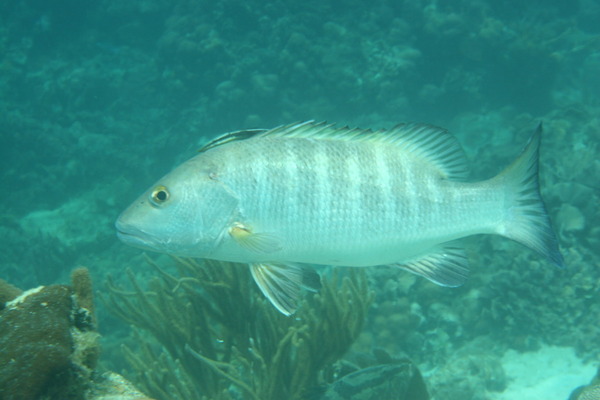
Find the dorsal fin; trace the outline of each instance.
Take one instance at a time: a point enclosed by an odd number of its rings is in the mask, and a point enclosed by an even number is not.
[[[246,130],[242,130],[230,132],[225,133],[209,142],[197,151],[200,153],[205,152],[210,149],[214,148],[232,141],[240,140],[244,140],[268,131],[267,129],[250,129]]]
[[[390,141],[408,151],[421,157],[434,165],[441,173],[444,178],[455,180],[463,180],[467,178],[469,171],[466,156],[461,146],[455,137],[442,128],[426,124],[407,123],[409,124],[399,124],[384,134],[388,137]]]
[[[374,131],[370,129],[351,128],[347,126],[340,127],[324,122],[308,121],[279,126],[270,130],[257,130],[240,131],[228,133],[210,142],[202,148],[201,152],[235,140],[242,140],[254,137],[284,137],[307,138],[323,140],[345,140],[371,142],[381,142],[396,146],[419,157],[435,166],[443,177],[448,179],[459,180],[466,178],[468,171],[464,152],[456,139],[444,129],[425,124],[407,123],[399,124],[388,130],[382,129]]]
[[[347,126],[339,127],[323,122],[308,121],[281,126],[264,132],[258,135],[259,137],[274,136],[297,137],[327,140],[346,140],[372,142],[377,141],[396,146],[421,158],[435,166],[444,178],[456,180],[464,180],[468,174],[467,162],[466,157],[462,148],[454,136],[448,133],[445,129],[426,124],[410,123],[402,123],[388,130],[382,129],[375,131],[368,129],[351,128]]]

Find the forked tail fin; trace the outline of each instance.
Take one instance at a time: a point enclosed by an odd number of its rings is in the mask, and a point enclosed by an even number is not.
[[[498,233],[516,241],[543,255],[557,266],[563,268],[565,266],[563,257],[559,250],[557,237],[552,229],[549,217],[542,199],[539,189],[538,167],[539,151],[542,129],[540,124],[517,159],[502,172],[493,179],[498,181],[498,184],[506,190],[506,195],[509,199],[506,219],[499,229]]]

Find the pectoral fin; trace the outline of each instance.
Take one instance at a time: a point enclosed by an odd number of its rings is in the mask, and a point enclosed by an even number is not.
[[[279,241],[274,235],[267,233],[254,232],[250,227],[239,222],[235,222],[229,229],[230,236],[239,244],[243,247],[254,252],[265,253],[273,253],[281,248]]]
[[[432,251],[420,257],[394,265],[413,273],[424,277],[436,284],[449,287],[457,287],[462,285],[468,278],[469,273],[468,266],[468,260],[463,248],[457,247],[455,243],[447,243],[445,246],[432,249]]]
[[[320,279],[318,274],[310,268],[301,265],[291,264],[278,264],[256,263],[250,265],[253,278],[266,298],[282,313],[288,316],[292,314],[296,311],[302,288],[309,288],[315,290],[320,286]]]

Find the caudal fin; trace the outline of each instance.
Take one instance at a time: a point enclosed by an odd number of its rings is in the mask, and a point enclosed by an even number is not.
[[[518,158],[494,179],[505,188],[508,197],[512,197],[507,210],[507,218],[500,228],[498,233],[516,241],[532,249],[544,256],[560,268],[565,267],[564,260],[558,246],[558,241],[554,232],[539,190],[538,165],[540,144],[542,129],[541,123],[530,139],[528,143]]]

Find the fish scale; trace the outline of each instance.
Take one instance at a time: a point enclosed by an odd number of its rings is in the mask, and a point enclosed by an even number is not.
[[[329,244],[330,252],[336,251],[345,253],[324,261],[331,263],[342,256],[342,265],[354,265],[352,259],[359,256],[354,249],[361,248],[370,241],[386,239],[391,243],[414,242],[435,234],[443,221],[445,226],[453,226],[461,220],[469,220],[468,215],[449,214],[450,218],[443,218],[445,211],[437,200],[439,190],[444,188],[445,196],[456,197],[452,194],[453,188],[441,186],[434,170],[412,170],[408,168],[397,170],[404,180],[390,187],[390,193],[401,193],[384,199],[383,191],[368,166],[377,164],[376,159],[383,156],[378,143],[367,143],[359,146],[355,143],[337,143],[333,140],[317,142],[299,138],[274,138],[253,144],[258,148],[249,150],[243,141],[237,144],[248,153],[248,157],[239,157],[232,173],[224,169],[222,181],[242,194],[243,214],[252,223],[260,223],[260,228],[282,237],[297,237],[296,242],[304,243],[300,249],[290,249],[291,253],[282,252],[278,257],[300,257],[301,261],[314,263],[319,260],[311,258],[310,249],[325,241]],[[289,177],[281,173],[280,161],[285,155],[286,142],[297,150],[296,159],[312,153],[314,161],[314,181],[303,176]],[[398,245],[389,245],[394,248],[384,249],[378,246],[378,255],[368,257],[371,263],[383,264],[415,255]],[[295,182],[307,195],[308,201],[290,196],[289,182]],[[396,208],[406,211],[396,218],[389,216],[385,211],[385,203],[397,203]],[[256,174],[257,186],[244,185],[248,172]],[[416,182],[421,182],[420,193],[415,192]],[[411,159],[405,159],[399,166],[406,165]],[[394,226],[400,228],[391,230],[384,228]],[[309,218],[303,217],[312,212],[314,216]],[[396,223],[400,219],[411,223]],[[411,240],[414,231],[420,233]],[[400,158],[401,153],[397,151],[395,157]],[[453,239],[444,234],[443,239]],[[394,259],[388,259],[393,252]],[[231,183],[228,177],[231,173]]]
[[[179,255],[248,263],[256,282],[267,298],[284,314],[293,314],[302,286],[316,280],[307,265],[331,265],[360,267],[386,265],[402,268],[444,286],[460,286],[468,277],[468,261],[459,242],[461,238],[476,234],[498,234],[520,242],[541,254],[560,267],[565,265],[538,189],[538,161],[541,126],[535,132],[519,157],[497,177],[481,182],[466,182],[466,159],[457,141],[443,129],[421,124],[401,124],[388,131],[359,130],[308,121],[267,130],[240,131],[228,133],[208,143],[199,154],[161,179],[121,214],[116,224],[119,236],[124,242],[143,248]]]

